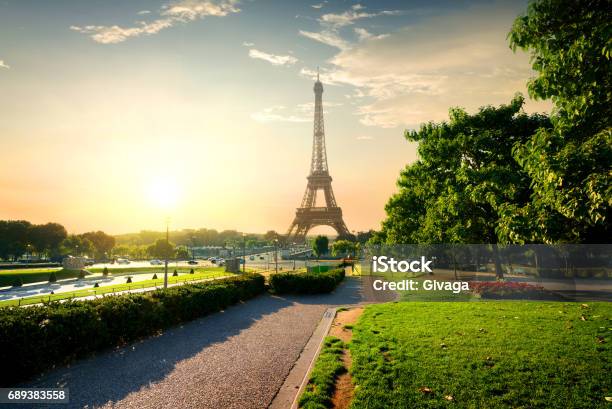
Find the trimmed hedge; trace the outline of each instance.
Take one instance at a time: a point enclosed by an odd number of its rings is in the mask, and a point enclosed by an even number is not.
[[[290,293],[307,294],[324,293],[328,293],[334,290],[339,283],[344,279],[345,275],[344,269],[335,269],[324,272],[320,272],[296,273],[294,272],[274,274],[270,276],[269,283],[272,290],[277,294]]]
[[[166,328],[218,311],[238,302],[251,298],[265,291],[264,277],[258,274],[246,274],[241,276],[156,290],[146,293],[109,296],[94,300],[50,303],[42,306],[0,308],[0,361],[6,370],[0,371],[0,386],[12,386],[54,366],[61,365],[99,350],[120,345],[156,333]]]

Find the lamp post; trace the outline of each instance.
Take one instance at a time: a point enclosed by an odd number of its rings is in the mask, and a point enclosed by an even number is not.
[[[170,219],[168,218],[170,217],[166,218],[166,246],[167,244],[165,255],[165,260],[164,267],[165,265],[164,274],[164,288],[167,289],[168,285],[168,267],[169,249],[170,245],[169,244],[169,225]]]
[[[243,241],[243,263],[243,273],[247,272],[246,271],[246,233],[242,233]]]
[[[278,273],[278,239],[274,239],[275,247],[275,272]]]

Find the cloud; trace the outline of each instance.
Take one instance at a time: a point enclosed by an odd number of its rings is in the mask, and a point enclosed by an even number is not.
[[[355,43],[349,43],[328,60],[328,66],[321,72],[321,81],[328,84],[354,87],[355,93],[351,96],[359,101],[355,111],[363,125],[388,128],[399,127],[417,128],[422,122],[448,120],[448,108],[459,105],[473,112],[483,105],[508,103],[517,91],[526,93],[525,83],[533,74],[530,68],[528,56],[522,53],[515,54],[509,49],[506,38],[507,32],[518,12],[510,2],[503,7],[495,6],[472,8],[442,16],[435,16],[422,19],[374,41],[374,37],[368,32],[355,29],[360,41]],[[543,111],[550,109],[550,103],[529,101],[525,109]],[[304,67],[299,74],[311,78],[316,77],[316,71]]]
[[[377,40],[382,39],[388,37],[388,34],[374,35],[367,31],[366,29],[362,28],[355,28],[354,30],[358,37],[360,41],[371,40]]]
[[[266,108],[261,111],[251,114],[251,118],[256,121],[264,123],[271,122],[308,122],[312,121],[312,117],[304,114],[299,115],[288,113],[286,107],[279,105]]]
[[[139,15],[144,15],[149,14],[152,12],[149,10],[142,10],[137,13]]]
[[[243,46],[247,47],[251,47],[255,45],[254,43],[245,41],[245,42],[242,43]]]
[[[292,56],[288,55],[277,55],[271,54],[255,49],[249,49],[249,57],[256,59],[260,59],[268,62],[274,65],[292,65],[296,63],[298,59]]]
[[[375,139],[371,136],[361,135],[356,137],[357,140],[372,140]]]
[[[355,4],[348,10],[341,13],[328,13],[321,16],[318,21],[322,29],[318,32],[299,30],[300,35],[333,47],[343,50],[349,48],[349,42],[342,38],[339,33],[340,29],[362,19],[375,17],[385,15],[392,15],[401,13],[401,11],[395,10],[387,10],[376,12],[370,12],[362,11],[366,8],[360,4]],[[383,38],[385,36],[373,36],[364,29],[356,29],[357,35],[369,35],[369,38],[373,39],[377,37]]]
[[[348,42],[341,38],[337,32],[332,30],[324,30],[320,32],[311,32],[300,30],[299,34],[303,36],[330,46],[341,49],[344,49],[348,47]]]
[[[169,28],[179,23],[185,23],[211,16],[221,17],[226,16],[231,13],[236,13],[240,11],[235,0],[180,0],[164,5],[159,13],[159,18],[149,22],[143,21],[138,21],[135,26],[129,27],[122,27],[117,25],[107,26],[103,25],[71,26],[70,29],[84,34],[88,34],[95,41],[102,44],[113,44],[122,42],[132,37],[155,34],[164,29]],[[137,14],[148,14],[146,9]]]
[[[10,69],[10,66],[6,63],[5,62],[5,61],[0,59],[0,68],[6,69]]]
[[[317,4],[313,4],[311,7],[315,9],[320,9],[326,5],[327,1],[323,1],[323,2]]]
[[[256,121],[264,123],[271,122],[313,122],[314,106],[314,102],[308,102],[306,103],[299,104],[290,109],[282,105],[278,105],[266,108],[258,112],[251,114],[251,118]],[[324,109],[324,113],[328,113],[327,109],[344,105],[340,102],[324,101],[323,105]]]
[[[325,14],[320,17],[319,21],[323,24],[329,25],[337,28],[352,24],[356,21],[364,18],[368,18],[380,15],[379,13],[371,13],[360,11],[366,8],[359,4],[356,4],[346,11],[338,14],[332,13]]]

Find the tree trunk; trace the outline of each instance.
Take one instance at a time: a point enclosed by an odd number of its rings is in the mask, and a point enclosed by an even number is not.
[[[496,244],[492,244],[495,267],[496,278],[499,279],[503,279],[504,277],[500,259],[498,245]]]

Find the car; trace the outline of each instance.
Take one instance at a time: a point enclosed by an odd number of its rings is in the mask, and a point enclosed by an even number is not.
[[[255,260],[255,256],[251,256],[250,255],[249,260]]]
[[[259,260],[263,260],[266,258],[263,256],[258,257],[261,259]]]
[[[194,260],[189,260],[187,263],[187,264],[192,265],[198,265],[198,261]]]
[[[130,264],[130,261],[127,259],[122,258],[118,258],[116,262],[118,263],[116,264]]]
[[[209,258],[209,261],[214,264],[216,264],[217,260],[217,258],[216,257],[213,257]]]
[[[154,260],[150,260],[150,264],[153,265],[162,265],[163,263],[162,261],[157,259],[152,259]]]

